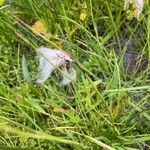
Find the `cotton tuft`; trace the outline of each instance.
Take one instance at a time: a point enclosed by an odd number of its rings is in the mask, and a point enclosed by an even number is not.
[[[49,78],[51,74],[54,70],[59,68],[60,70],[60,72],[63,78],[61,82],[60,81],[60,86],[62,86],[67,85],[76,80],[76,72],[74,68],[72,66],[73,60],[65,51],[52,49],[42,47],[38,49],[38,50],[40,54],[39,61],[39,65],[38,69],[39,73],[39,77],[37,81],[36,82],[37,85],[41,85]]]

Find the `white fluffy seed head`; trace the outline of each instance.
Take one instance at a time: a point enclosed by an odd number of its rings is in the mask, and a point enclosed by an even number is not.
[[[73,63],[73,59],[65,52],[61,50],[59,50],[51,49],[42,47],[38,49],[38,50],[40,54],[39,63],[39,69],[38,67],[39,73],[39,79],[35,82],[39,85],[43,84],[50,76],[52,72],[53,71],[59,67],[63,66],[61,70],[65,73],[61,73],[63,77],[63,79],[60,84],[61,85],[66,85],[70,83],[71,82],[76,80],[76,72],[71,66],[72,61]],[[67,69],[68,64],[67,66],[68,62],[70,65],[69,69],[68,67]]]
[[[135,0],[135,5],[137,13],[137,17],[139,17],[143,10],[143,0]]]
[[[37,50],[39,51],[41,56],[42,56],[46,59],[51,63],[55,65],[57,64],[60,65],[64,63],[64,61],[66,61],[73,62],[72,58],[65,52],[61,50],[59,50],[51,49],[42,47]]]

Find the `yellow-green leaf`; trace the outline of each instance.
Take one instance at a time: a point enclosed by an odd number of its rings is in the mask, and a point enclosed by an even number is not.
[[[5,0],[0,0],[0,6],[3,5]]]

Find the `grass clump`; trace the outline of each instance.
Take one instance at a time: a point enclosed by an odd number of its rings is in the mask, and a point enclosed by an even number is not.
[[[145,5],[142,17],[139,22],[135,19],[127,20],[125,12],[123,10],[123,1],[107,0],[109,1],[94,1],[90,0],[84,1],[73,1],[65,0],[61,1],[16,0],[6,1],[0,6],[0,63],[1,67],[0,72],[0,99],[1,103],[0,108],[0,149],[7,149],[91,149],[95,150],[103,149],[114,150],[149,149],[150,140],[150,136],[149,132],[150,128],[149,103],[150,96],[149,92],[150,88],[149,83],[149,37],[150,33],[149,26],[149,14],[150,8],[148,4]],[[59,76],[57,76],[57,70],[51,77],[42,87],[38,88],[32,83],[37,77],[37,65],[38,67],[37,48],[41,46],[58,49],[63,49],[71,55],[75,61],[74,66],[77,72],[77,80],[75,84],[60,88],[58,84]],[[44,25],[45,31],[41,31],[33,32],[33,25],[39,20]]]

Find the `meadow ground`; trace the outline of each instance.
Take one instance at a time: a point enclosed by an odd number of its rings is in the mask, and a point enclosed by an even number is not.
[[[149,105],[150,97],[150,65],[149,61],[150,55],[150,3],[145,4],[144,9],[139,21],[135,18],[128,20],[127,15],[123,9],[123,0],[86,0],[88,1],[80,0],[42,0],[6,0],[5,2],[1,1],[0,12],[0,149],[53,149],[68,150],[75,149],[80,150],[84,149],[89,150],[98,150],[102,149],[115,150],[146,150],[150,148],[150,103]],[[38,74],[37,70],[38,64],[37,48],[41,46],[58,49],[63,49],[73,57],[75,61],[73,65],[77,72],[77,82],[66,87],[60,87],[58,83],[59,78],[58,71],[55,71],[42,87],[35,87],[34,82]]]

